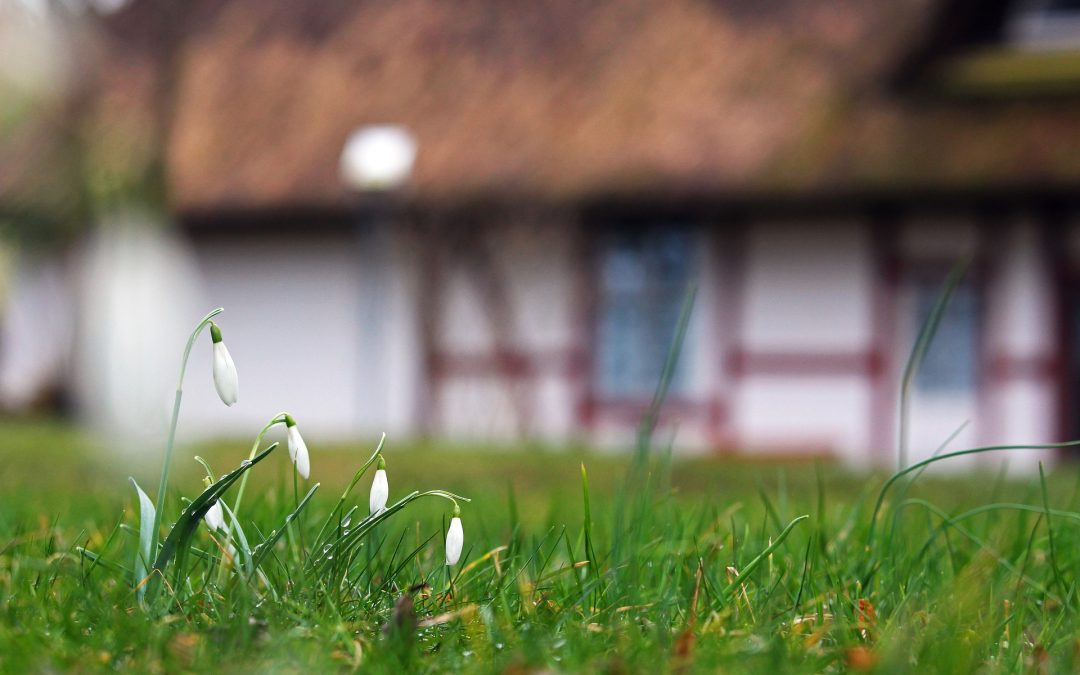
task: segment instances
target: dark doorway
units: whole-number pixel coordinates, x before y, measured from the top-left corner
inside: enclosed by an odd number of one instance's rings
[[[1080,439],[1080,278],[1074,275],[1069,278],[1062,288],[1063,310],[1063,347],[1064,361],[1062,374],[1062,429],[1067,440]],[[1072,458],[1080,459],[1080,454],[1074,451],[1069,453]]]

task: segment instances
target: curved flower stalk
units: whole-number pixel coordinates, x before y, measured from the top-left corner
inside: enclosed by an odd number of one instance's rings
[[[374,476],[369,496],[369,513],[374,515],[380,513],[385,510],[388,497],[388,482],[385,468],[386,464],[384,459],[380,453],[378,460],[377,469]]]
[[[212,371],[215,387],[220,398],[226,406],[233,406],[238,400],[238,378],[237,371],[229,351],[222,339],[221,329],[211,320],[210,328],[213,345],[213,364]]]
[[[445,550],[446,560],[446,566],[456,565],[460,558],[463,546],[463,530],[460,515],[460,508],[455,501],[451,521],[446,534]]]
[[[185,347],[182,358],[177,387],[175,392],[174,401],[162,470],[158,491],[156,496],[157,500],[152,528],[150,533],[153,539],[152,554],[156,553],[158,545],[157,540],[159,532],[173,449],[183,391],[183,382],[190,353],[195,341],[204,328],[211,324],[214,317],[223,312],[224,308],[218,307],[204,316],[196,326],[190,335]]]
[[[310,469],[308,450],[306,444],[301,436],[294,420],[290,415],[287,414],[283,417],[287,428],[287,433],[288,447],[290,458],[293,462],[299,475],[305,479],[309,479]]]
[[[272,417],[268,423],[259,431],[251,448],[248,459],[253,459],[258,453],[259,448],[266,433],[272,428],[277,425],[285,423],[288,413],[282,412]],[[238,513],[246,488],[248,477],[245,473],[238,489],[236,500],[233,506],[233,511]]]
[[[316,553],[308,562],[307,568],[310,572],[330,565],[346,563],[373,527],[405,508],[409,503],[424,497],[439,497],[454,502],[454,513],[460,516],[458,501],[469,502],[469,498],[438,489],[423,492],[413,491],[379,513],[370,515],[358,523],[354,523],[352,527],[343,530],[338,537],[322,546],[317,546],[312,550]]]
[[[297,472],[306,479],[310,476],[310,468],[307,447],[299,433],[294,418],[287,412],[280,412],[271,418],[268,422],[258,433],[252,446],[248,459],[252,459],[258,454],[259,448],[265,435],[275,426],[283,424],[287,426],[287,434],[289,454],[297,468]],[[246,489],[248,476],[246,474],[241,481],[232,510],[238,514]],[[297,457],[302,454],[302,462]]]

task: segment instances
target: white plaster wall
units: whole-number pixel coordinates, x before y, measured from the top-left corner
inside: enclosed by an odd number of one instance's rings
[[[546,374],[533,379],[508,380],[489,375],[456,377],[447,379],[440,388],[438,400],[439,422],[437,432],[455,440],[466,441],[510,441],[526,438],[556,442],[563,442],[572,439],[575,431],[573,387],[565,377],[555,374]],[[522,406],[528,411],[524,419],[518,414]]]
[[[1055,352],[1056,329],[1051,260],[1046,260],[1036,225],[1029,220],[1024,219],[1013,223],[993,245],[1001,254],[998,273],[989,286],[988,319],[988,347],[992,353],[1003,353],[1018,358],[1051,358]]]
[[[436,432],[453,440],[482,441],[510,440],[519,437],[518,415],[514,403],[515,385],[493,376],[455,378],[445,381],[440,388],[438,399],[440,423]]]
[[[990,443],[1018,445],[1047,443],[1064,440],[1056,437],[1055,428],[1050,422],[1057,407],[1057,397],[1055,389],[1043,382],[1027,380],[1019,380],[1005,383],[995,392],[995,399],[998,431]],[[991,458],[994,462],[1008,461],[1009,467],[1028,472],[1037,470],[1038,462],[1052,463],[1055,456],[1054,451],[1038,450],[1023,450],[995,453]]]
[[[932,396],[914,392],[911,399],[908,444],[908,465],[933,456],[951,436],[956,435],[941,452],[950,452],[980,445],[980,423],[976,396]],[[969,456],[954,459],[936,466],[935,470],[959,469],[981,462],[978,457]]]
[[[199,279],[189,246],[154,215],[133,211],[112,213],[104,218],[77,253],[77,273],[72,275],[76,303],[73,381],[73,389],[82,421],[107,437],[114,446],[134,453],[161,440],[167,430],[182,351],[190,330],[206,310],[200,311],[197,300]]]
[[[738,427],[739,449],[758,454],[778,453],[783,455],[828,453],[854,463],[867,463],[871,458],[867,455],[869,432],[870,388],[863,378],[852,376],[775,376],[764,375],[748,378],[735,395],[734,406]]]
[[[521,304],[513,317],[515,341],[523,347],[540,349],[565,348],[575,345],[581,334],[580,315],[583,276],[579,264],[581,258],[578,248],[582,234],[571,220],[552,221],[547,218],[516,223],[497,230],[496,250],[501,252],[499,261],[503,277],[509,281],[510,297]]]
[[[575,317],[581,292],[575,229],[567,222],[540,219],[509,221],[491,231],[497,277],[512,308],[504,336],[512,347],[543,350],[560,349],[574,345],[580,329]],[[491,348],[494,343],[491,314],[486,306],[481,286],[489,277],[468,266],[467,260],[446,260],[446,275],[438,331],[439,347],[447,351],[473,353]]]
[[[381,431],[402,435],[415,431],[420,358],[415,297],[420,270],[414,251],[388,227],[358,239],[352,232],[306,237],[204,240],[196,246],[207,308],[222,304],[227,310],[220,321],[240,372],[241,400],[233,410],[220,405],[209,377],[209,339],[197,345],[190,364],[180,434],[253,434],[273,413],[289,408],[312,436],[350,436]],[[761,224],[748,230],[736,344],[753,352],[863,354],[872,345],[874,272],[869,231],[861,223]],[[857,464],[870,459],[872,383],[862,375],[804,375],[749,374],[729,387],[723,380],[724,278],[714,232],[700,232],[699,293],[683,356],[689,376],[687,395],[705,402],[720,392],[730,406],[730,428],[742,451],[766,453],[829,450]],[[509,335],[511,346],[552,354],[586,348],[579,312],[584,279],[577,265],[578,232],[567,222],[521,222],[499,229],[498,260],[513,310]],[[435,432],[460,440],[508,440],[521,433],[558,442],[577,435],[576,407],[581,383],[555,367],[534,380],[507,381],[486,375],[450,377],[435,398]],[[975,396],[952,399],[916,396],[912,409],[911,462],[928,455],[966,419],[972,422],[952,448],[979,443],[1046,441],[1053,432],[1054,393],[1049,384],[1023,380],[985,392],[995,425],[983,425]],[[999,245],[1007,252],[986,301],[989,349],[1025,358],[1046,355],[1053,344],[1052,286],[1031,224],[1019,221]],[[446,284],[438,337],[441,350],[481,354],[493,345],[490,322],[474,279],[457,269]],[[901,248],[911,257],[946,258],[972,248],[976,234],[968,222],[912,223],[901,232]],[[704,450],[715,440],[706,419],[676,414],[666,416],[658,434],[659,446],[672,436],[681,451]],[[591,441],[615,449],[632,444],[637,425],[601,413]],[[895,382],[915,334],[909,296],[901,288],[893,366]],[[529,419],[520,419],[515,401],[525,401]]]
[[[551,442],[555,442],[572,440],[581,431],[577,428],[576,409],[579,383],[558,373],[542,375],[535,384],[533,399],[535,406],[533,433],[539,439]]]
[[[742,328],[740,339],[743,346],[756,351],[820,351],[837,352],[867,349],[872,337],[873,263],[868,229],[857,222],[820,224],[816,223],[760,224],[749,229],[746,249]]]
[[[439,316],[436,338],[439,350],[461,354],[474,354],[487,352],[495,347],[495,337],[483,299],[478,290],[475,279],[469,271],[458,266],[443,270],[443,281],[439,286],[440,296],[437,300]],[[514,311],[521,311],[516,306]]]
[[[356,374],[357,380],[356,423],[364,434],[383,432],[399,437],[416,431],[418,392],[423,385],[419,311],[416,300],[417,288],[422,272],[417,255],[396,223],[382,222],[359,234],[359,259],[355,265],[359,298],[358,332],[355,338],[358,351]]]
[[[77,313],[70,270],[65,269],[64,256],[51,256],[22,253],[12,261],[4,254],[3,320],[0,324],[0,404],[6,411],[22,411],[33,405],[48,388],[60,384],[71,359]]]
[[[240,399],[234,407],[226,408],[217,398],[210,376],[210,342],[207,334],[194,349],[188,371],[180,432],[187,436],[227,433],[254,436],[264,423],[280,410],[290,411],[308,436],[348,436],[362,431],[358,423],[360,386],[378,389],[382,383],[360,377],[358,356],[363,325],[380,317],[360,315],[357,245],[350,232],[331,236],[201,241],[197,248],[208,308],[221,305],[226,311],[218,320],[240,375]]]
[[[508,317],[489,311],[483,286],[489,277],[465,266],[467,261],[449,261],[442,293],[437,338],[439,350],[448,355],[486,356],[501,339],[503,346],[540,355],[544,364],[537,377],[508,380],[489,374],[452,374],[441,381],[436,398],[437,431],[462,440],[512,439],[524,433],[544,439],[564,440],[575,431],[576,385],[566,371],[572,352],[580,348],[581,325],[578,315],[583,289],[576,248],[578,232],[570,223],[542,218],[508,222],[493,231],[496,275],[510,308]],[[496,321],[501,332],[496,336]]]
[[[816,224],[796,223],[760,224],[748,230],[742,307],[742,327],[736,339],[743,349],[753,353],[864,355],[872,344],[874,270],[869,230],[857,222]],[[852,460],[865,460],[869,445],[870,383],[866,376],[849,374],[823,375],[758,373],[749,372],[743,377],[732,397],[733,428],[738,445],[757,452],[830,451]]]
[[[1002,253],[999,272],[989,289],[987,342],[991,360],[1000,357],[1032,364],[1053,362],[1056,349],[1057,329],[1051,264],[1044,252],[1038,229],[1030,219],[1019,219],[1008,228],[996,245]],[[1024,444],[1047,443],[1057,440],[1057,386],[1052,374],[1035,371],[995,382],[990,402],[993,407],[993,418],[985,440],[994,444]],[[1033,470],[1040,459],[1049,460],[1053,454],[1048,451],[1009,452],[1010,465]]]

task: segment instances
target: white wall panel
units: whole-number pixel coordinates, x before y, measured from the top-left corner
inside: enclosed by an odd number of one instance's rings
[[[868,229],[856,223],[826,224],[763,224],[749,229],[744,268],[742,346],[753,351],[824,351],[861,350],[867,348],[871,339],[873,263]]]
[[[869,446],[869,416],[871,388],[863,378],[854,376],[753,376],[744,380],[734,399],[734,412],[740,449],[754,453],[775,453],[788,454],[829,452],[857,463],[864,463],[870,460],[866,453]]]
[[[208,307],[221,305],[226,309],[219,322],[239,373],[240,400],[233,408],[225,408],[216,396],[210,377],[210,346],[208,334],[194,349],[189,367],[180,432],[186,435],[224,433],[253,436],[274,413],[288,409],[310,435],[357,433],[358,391],[362,382],[357,368],[362,323],[384,320],[377,316],[359,317],[359,288],[356,245],[349,235],[330,238],[302,238],[203,242],[197,249]],[[378,388],[385,383],[363,379],[364,387]]]

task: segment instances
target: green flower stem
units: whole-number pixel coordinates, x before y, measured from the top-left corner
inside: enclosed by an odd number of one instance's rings
[[[259,448],[266,433],[273,427],[279,424],[283,424],[287,413],[281,412],[274,416],[259,432],[252,446],[248,460],[253,459],[257,454]],[[239,514],[241,504],[246,488],[248,475],[246,473],[241,481],[233,508],[234,513]]]
[[[386,440],[386,434],[383,433],[374,452],[355,474],[348,486],[341,496],[337,504],[327,517],[314,540],[313,549],[316,549],[323,544],[323,537],[332,521],[341,511],[349,495],[370,466],[380,457]]]
[[[165,454],[159,485],[156,497],[157,501],[153,526],[153,550],[156,554],[162,514],[164,508],[165,496],[171,464],[171,460],[175,441],[175,437],[182,397],[183,382],[190,353],[194,343],[198,336],[205,327],[211,323],[211,319],[224,311],[220,306],[211,311],[200,321],[192,332],[188,340],[183,354],[175,396]]]
[[[298,494],[298,473],[295,469],[292,471],[293,481],[293,486],[295,513],[297,513],[299,519],[300,506],[300,502]],[[305,549],[302,522],[297,522],[297,538],[300,548],[300,558],[303,559]],[[292,527],[291,521],[287,526]]]
[[[228,544],[233,540],[235,528],[237,538],[242,540],[244,536],[240,527],[239,513],[249,474],[245,473],[240,482],[236,499],[231,510],[232,516],[227,522],[227,526],[224,537],[224,543]],[[252,446],[248,459],[252,460],[257,454],[264,437],[269,430],[276,425],[284,423],[286,412],[281,412],[274,416],[258,433]],[[218,584],[223,584],[227,575],[228,569],[227,565],[222,564],[218,569]]]

